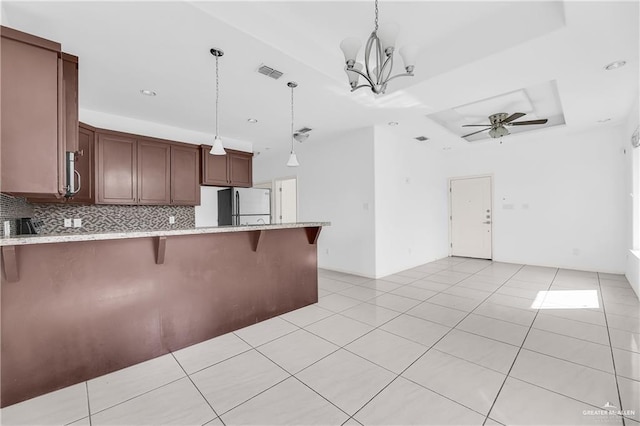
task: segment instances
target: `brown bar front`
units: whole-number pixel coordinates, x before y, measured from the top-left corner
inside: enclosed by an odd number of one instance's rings
[[[1,385],[2,407],[105,374],[185,347],[313,303],[317,302],[317,246],[310,243],[305,228],[263,230],[256,252],[253,231],[170,236],[165,239],[164,263],[157,264],[158,242],[156,237],[25,245],[15,247],[19,280],[11,283],[3,276],[1,292],[2,348]]]

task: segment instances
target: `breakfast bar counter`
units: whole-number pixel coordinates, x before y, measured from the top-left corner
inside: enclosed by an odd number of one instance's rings
[[[130,366],[317,302],[317,239],[324,222],[226,227],[140,232],[29,236],[0,239],[2,254],[1,316],[2,326],[1,406],[5,406]]]

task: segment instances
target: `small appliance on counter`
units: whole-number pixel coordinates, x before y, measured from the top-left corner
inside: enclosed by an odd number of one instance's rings
[[[218,191],[218,226],[233,225],[251,225],[270,224],[270,190],[258,188],[230,188]]]
[[[16,220],[16,235],[20,235],[39,234],[41,229],[44,224],[42,220],[38,220],[29,218],[20,218]]]

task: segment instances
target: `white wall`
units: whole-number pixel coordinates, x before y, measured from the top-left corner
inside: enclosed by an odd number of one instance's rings
[[[444,257],[448,256],[447,199],[447,184],[442,150],[424,142],[397,138],[392,130],[386,127],[375,127],[375,231],[376,253],[376,276],[381,277]]]
[[[501,145],[498,141],[480,142],[463,150],[449,151],[447,164],[449,177],[490,174],[494,175],[493,242],[494,260],[499,261],[617,273],[625,271],[626,248],[628,228],[625,211],[626,203],[625,160],[622,147],[622,128],[609,126],[598,127],[579,133],[569,133],[565,131],[542,131],[506,137]]]
[[[203,227],[218,226],[217,192],[222,188],[206,186],[200,186],[201,194],[201,204],[195,207],[195,227]]]
[[[200,145],[205,144],[211,145],[213,142],[213,135],[206,133],[170,126],[164,124],[111,114],[80,108],[79,111],[79,117],[80,121],[95,127],[141,135]],[[253,152],[253,144],[248,142],[223,137],[224,147],[242,151]]]
[[[289,154],[276,155],[276,153],[264,154],[254,159],[254,181],[258,182],[297,175],[298,183],[298,220],[302,222],[309,221],[329,221],[332,225],[322,229],[318,244],[318,263],[320,267],[340,271],[371,277],[375,276],[374,184],[373,129],[369,128],[351,131],[330,139],[321,140],[311,137],[303,144],[298,144],[296,148],[300,165],[296,168],[289,168],[285,165]]]
[[[640,111],[638,98],[637,97],[628,116],[623,135],[623,144],[626,148],[627,156],[627,207],[628,217],[627,222],[630,230],[627,240],[627,248],[631,249],[627,254],[627,262],[625,274],[636,294],[640,299],[640,148],[632,148],[630,142],[631,136],[638,127],[640,122]]]

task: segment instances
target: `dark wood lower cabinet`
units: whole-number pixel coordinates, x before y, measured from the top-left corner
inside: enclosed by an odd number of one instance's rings
[[[258,249],[254,252],[253,231],[167,237],[163,264],[157,264],[157,243],[154,238],[140,238],[27,245],[16,247],[18,282],[3,282],[1,303],[2,323],[1,406],[5,406],[118,370],[313,303],[317,302],[317,245],[309,243],[305,228],[263,231]],[[3,258],[5,273],[7,259]]]

